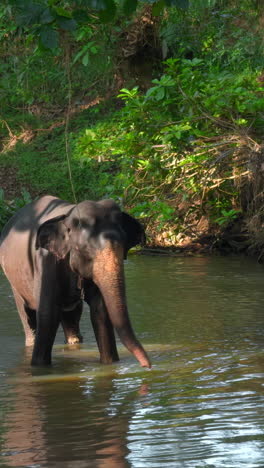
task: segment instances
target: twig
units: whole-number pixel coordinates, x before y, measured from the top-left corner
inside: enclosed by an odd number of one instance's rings
[[[15,136],[11,130],[11,129],[8,124],[4,119],[1,119],[1,123],[2,121],[5,125],[9,133],[9,136],[13,138]]]

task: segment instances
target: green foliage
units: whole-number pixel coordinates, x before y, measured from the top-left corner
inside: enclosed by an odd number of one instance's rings
[[[237,68],[239,72],[241,67],[256,66],[264,66],[263,38],[263,34],[260,33],[261,23],[258,23],[258,7],[254,1],[243,0],[239,2],[233,1],[201,0],[194,0],[190,2],[188,15],[178,10],[170,9],[166,18],[164,18],[161,29],[161,36],[163,43],[163,48],[166,53],[185,58],[186,56],[199,57],[203,56],[206,60],[212,62],[221,69],[228,68]]]
[[[167,59],[158,65],[156,74],[147,90],[143,92],[139,83],[130,79],[131,87],[125,81],[113,107],[108,101],[71,118],[69,132],[73,180],[78,199],[111,197],[119,201],[136,216],[140,217],[155,230],[169,232],[171,238],[197,224],[203,215],[215,226],[226,226],[240,214],[239,193],[235,180],[247,168],[245,160],[240,161],[236,156],[242,140],[247,137],[260,141],[263,135],[264,90],[262,72],[264,66],[263,39],[257,20],[260,13],[256,3],[246,0],[241,2],[208,0],[203,1],[161,0],[151,3],[153,14],[159,16],[160,40],[155,46]],[[70,93],[73,103],[82,104],[84,97],[93,98],[111,88],[114,75],[123,69],[119,42],[134,22],[128,18],[142,2],[132,1],[93,0],[72,2],[50,0],[22,1],[5,3],[0,9],[2,55],[0,85],[0,97],[8,118],[1,116],[3,122],[2,135],[7,138],[11,126],[14,135],[27,128],[49,127],[50,112],[55,108],[64,109]],[[50,132],[36,133],[37,137],[27,144],[20,143],[15,146],[16,158],[9,152],[2,156],[15,162],[21,179],[41,193],[51,193],[66,199],[72,199],[65,153],[65,138],[63,126]],[[148,59],[145,45],[143,51],[143,60]],[[69,90],[68,71],[73,78]],[[166,15],[162,15],[164,8],[169,5]],[[43,113],[38,117],[38,109]]]
[[[62,7],[56,6],[55,2],[42,1],[42,2],[27,1],[19,0],[17,3],[10,2],[16,15],[15,20],[17,26],[22,28],[26,31],[31,31],[34,36],[38,38],[41,45],[47,49],[54,49],[58,47],[59,43],[59,35],[58,30],[73,31],[77,28],[77,23],[73,17],[71,11]]]
[[[140,217],[149,217],[156,222],[158,228],[165,228],[166,223],[179,220],[177,209],[166,202],[172,196],[181,201],[188,195],[192,208],[192,215],[198,219],[200,215],[200,199],[211,221],[219,225],[226,224],[237,216],[239,209],[233,205],[237,195],[230,172],[229,158],[235,148],[234,142],[230,142],[226,155],[219,156],[204,139],[224,135],[227,131],[242,132],[245,125],[261,124],[264,105],[264,89],[257,80],[257,73],[246,68],[239,73],[229,70],[219,71],[214,64],[201,59],[188,60],[182,59],[169,59],[166,63],[165,74],[159,79],[153,80],[153,86],[143,95],[137,87],[130,90],[123,88],[117,96],[125,102],[124,108],[108,120],[80,133],[74,141],[74,158],[84,166],[96,169],[99,189],[98,196],[105,195],[118,199],[122,198],[125,205],[134,205],[133,212]],[[229,193],[224,205],[210,202],[215,198],[219,199],[221,191]]]
[[[94,36],[94,32],[91,26],[83,25],[78,30],[76,36],[76,40],[79,42],[83,42],[84,44],[79,51],[78,51],[73,60],[73,66],[80,59],[82,63],[85,67],[90,63],[90,59],[91,55],[96,55],[98,52],[98,45],[96,45],[97,43],[91,38]]]
[[[166,228],[167,223],[173,219],[174,222],[178,221],[175,216],[175,210],[171,207],[164,201],[146,201],[137,204],[131,209],[131,213],[136,217],[143,219],[147,219],[149,222],[149,219],[156,221],[156,228],[158,231]]]
[[[221,215],[219,218],[215,219],[215,222],[221,226],[229,224],[230,222],[235,220],[238,216],[241,211],[242,210],[231,209],[227,211],[223,209],[221,211]]]
[[[24,112],[28,111],[32,114],[37,115],[41,113],[48,116],[66,105],[69,92],[69,74],[72,75],[71,94],[73,102],[79,103],[86,95],[89,89],[89,100],[97,94],[98,89],[105,89],[105,86],[111,84],[114,63],[112,59],[115,50],[114,39],[109,41],[109,32],[104,25],[100,23],[96,17],[90,17],[87,24],[79,21],[69,36],[69,31],[61,26],[57,31],[55,24],[35,24],[31,26],[16,27],[13,21],[12,9],[8,14],[7,7],[0,6],[0,42],[2,59],[0,66],[0,96],[2,109],[7,107],[10,115],[14,109]],[[49,16],[37,15],[37,11],[34,9],[29,11],[32,21],[48,20]],[[68,22],[67,12],[54,5],[50,7],[57,9],[54,16],[59,20],[58,14]],[[19,8],[23,4],[18,2],[15,7]],[[99,88],[93,85],[100,82]],[[57,41],[54,49],[52,42]],[[36,45],[36,37],[40,39]],[[15,121],[12,125],[16,124],[17,111]],[[39,6],[44,5],[43,1]]]
[[[11,217],[17,210],[21,208],[26,204],[32,201],[30,195],[26,190],[22,190],[21,195],[21,197],[17,197],[14,199],[10,201],[6,200],[5,198],[3,189],[0,188],[0,232],[4,226]]]
[[[97,14],[100,23],[105,23],[112,22],[115,18],[117,10],[121,8],[123,15],[129,16],[135,12],[138,6],[138,0],[79,0],[74,4],[65,0],[6,0],[2,7],[1,14],[7,13],[14,16],[14,23],[16,28],[20,29],[36,38],[41,46],[50,50],[59,48],[60,31],[73,32],[82,24],[86,22],[92,14]],[[160,12],[167,6],[185,10],[188,9],[189,0],[164,0],[156,2],[151,2],[148,0],[141,0],[141,3],[153,3],[153,8]]]

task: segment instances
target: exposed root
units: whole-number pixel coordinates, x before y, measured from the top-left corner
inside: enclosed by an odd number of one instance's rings
[[[22,128],[22,132],[19,134],[14,134],[9,127],[5,121],[5,123],[9,131],[9,137],[6,139],[1,151],[3,153],[7,151],[11,150],[15,147],[17,143],[21,141],[24,143],[31,141],[34,137],[43,132],[52,132],[56,128],[60,127],[65,126],[66,122],[66,117],[45,128],[27,129]],[[107,95],[106,97],[98,97],[88,103],[72,107],[69,112],[69,115],[72,116],[87,109],[94,106],[107,99]]]
[[[156,47],[159,41],[158,36],[158,31],[157,27],[159,22],[159,18],[152,15],[152,5],[145,5],[136,15],[132,21],[124,32],[122,36],[122,55],[126,58],[136,56],[143,48],[149,47],[152,49]]]
[[[32,140],[35,135],[35,133],[32,129],[28,130],[22,129],[22,132],[18,135],[11,133],[9,137],[5,142],[1,151],[1,152],[5,152],[13,149],[20,140],[24,143],[26,143]]]

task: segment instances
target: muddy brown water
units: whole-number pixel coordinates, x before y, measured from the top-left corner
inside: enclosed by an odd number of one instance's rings
[[[128,302],[132,321],[138,336],[149,352],[153,365],[152,370],[143,370],[120,344],[120,363],[109,366],[100,366],[87,308],[81,320],[85,342],[79,349],[71,350],[63,345],[63,335],[59,330],[53,354],[53,367],[48,370],[30,369],[28,356],[24,349],[23,334],[8,284],[2,274],[0,278],[1,301],[0,325],[0,467],[29,467],[33,468],[76,467],[194,468],[254,468],[264,468],[264,333],[264,267],[244,258],[166,258],[130,256],[126,264]]]

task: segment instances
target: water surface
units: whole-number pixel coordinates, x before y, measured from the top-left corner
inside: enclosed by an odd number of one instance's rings
[[[170,258],[130,256],[126,266],[128,300],[131,319],[138,336],[150,355],[153,365],[151,370],[142,369],[131,355],[120,345],[120,363],[105,367],[98,363],[98,354],[90,324],[88,309],[83,313],[82,328],[85,344],[74,351],[63,345],[63,334],[59,331],[53,353],[53,368],[48,371],[29,368],[30,356],[25,352],[23,333],[8,284],[2,274],[0,278],[1,306],[0,319],[0,467],[76,467],[195,468],[264,467],[264,355],[263,351],[264,307],[264,268],[251,260],[242,258]]]

